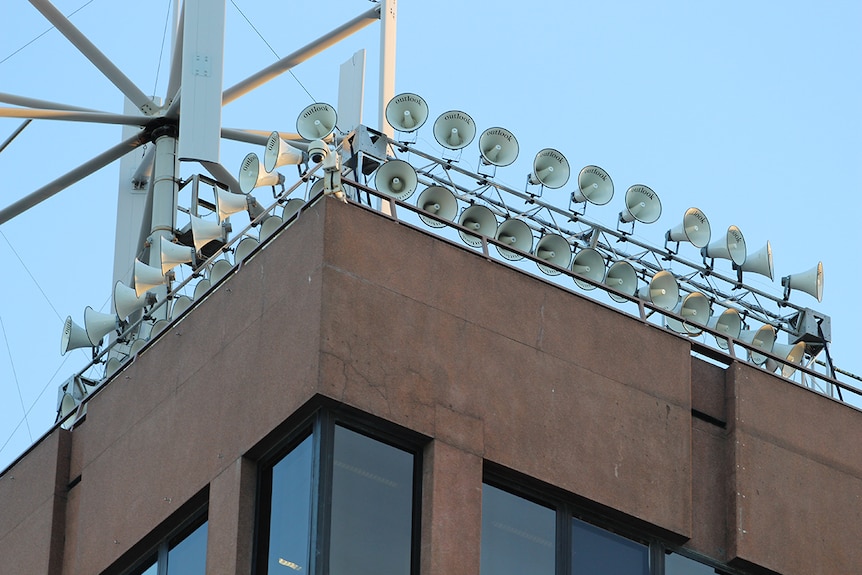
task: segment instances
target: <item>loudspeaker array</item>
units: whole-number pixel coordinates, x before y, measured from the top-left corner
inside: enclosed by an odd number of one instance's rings
[[[239,169],[239,190],[197,175],[193,177],[213,183],[214,202],[195,205],[185,209],[190,221],[186,228],[149,237],[149,263],[135,260],[132,287],[119,282],[114,287],[114,313],[104,314],[87,307],[83,328],[67,317],[61,340],[61,354],[76,348],[93,348],[94,363],[105,362],[105,378],[110,377],[166,327],[185,313],[299,215],[306,201],[341,189],[341,179],[354,174],[358,181],[345,180],[350,200],[359,201],[361,190],[415,210],[419,221],[445,235],[451,228],[467,246],[484,249],[492,243],[503,260],[519,265],[531,260],[546,277],[595,293],[598,286],[615,305],[642,300],[650,316],[657,315],[667,329],[688,337],[711,334],[719,350],[742,344],[751,362],[790,378],[807,357],[812,360],[828,343],[828,337],[812,338],[810,333],[799,333],[799,314],[812,311],[789,302],[791,290],[802,291],[822,300],[823,270],[821,262],[808,271],[783,277],[784,296],[780,298],[743,284],[744,271],[774,278],[771,243],[749,254],[741,229],[732,224],[714,242],[709,220],[700,208],[687,208],[678,224],[666,231],[662,248],[633,237],[634,224],[655,224],[663,212],[658,194],[643,183],[627,187],[615,229],[584,218],[587,205],[603,206],[612,202],[615,187],[609,173],[592,164],[581,169],[568,196],[568,207],[557,207],[541,197],[543,189],[557,190],[568,186],[571,173],[567,156],[552,147],[536,152],[523,191],[496,180],[496,168],[513,165],[520,151],[514,134],[501,126],[485,129],[478,139],[478,172],[473,172],[459,165],[460,153],[474,141],[477,130],[471,115],[456,109],[440,114],[432,126],[435,139],[444,150],[441,158],[418,149],[411,141],[429,118],[427,102],[416,94],[400,94],[387,104],[385,116],[398,135],[395,140],[360,125],[352,134],[338,134],[336,109],[325,103],[314,103],[300,112],[295,126],[303,141],[287,141],[277,130],[271,133],[262,151],[263,163],[255,152],[247,155]],[[250,193],[263,186],[272,186],[275,201],[266,209]],[[288,188],[277,166],[300,165],[300,178]],[[247,210],[251,224],[233,234],[230,216]],[[341,144],[355,134],[369,136],[352,144],[344,169],[338,159],[344,152]],[[789,317],[763,308],[758,297],[795,311]],[[189,277],[173,286],[174,268],[185,265],[193,269]],[[703,261],[687,261],[678,252],[690,243]],[[735,277],[716,269],[715,260],[728,260]],[[115,332],[116,336],[108,348],[98,352],[104,337]],[[788,333],[788,344],[775,343],[778,330]],[[628,254],[620,247],[629,245],[643,251]],[[367,154],[373,161],[360,163],[356,154]],[[201,205],[210,206],[210,214],[198,215]],[[305,190],[305,199],[290,196],[297,190]],[[415,206],[405,203],[419,191]],[[191,296],[180,293],[186,286],[194,291]],[[417,169],[409,159],[426,162]]]

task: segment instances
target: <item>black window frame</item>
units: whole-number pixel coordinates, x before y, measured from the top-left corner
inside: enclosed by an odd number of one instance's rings
[[[157,570],[157,575],[161,575],[165,572],[167,555],[172,548],[209,520],[208,507],[209,487],[208,485],[182,505],[167,519],[150,533],[134,545],[100,575],[139,575],[151,567],[154,559],[160,566]]]
[[[414,431],[349,407],[324,401],[290,421],[288,431],[281,427],[275,431],[279,437],[271,447],[255,458],[258,466],[254,528],[254,543],[252,573],[259,575],[267,573],[269,547],[272,493],[272,475],[274,466],[303,441],[312,437],[312,485],[310,546],[308,575],[329,572],[331,516],[331,500],[333,481],[335,426],[339,426],[412,455],[413,465],[412,506],[410,556],[410,575],[419,575],[420,565],[423,463],[423,453],[430,439]]]
[[[555,575],[578,575],[572,573],[572,519],[574,518],[634,542],[644,545],[648,548],[649,564],[649,575],[665,575],[665,556],[676,554],[713,569],[716,575],[752,575],[747,572],[724,565],[686,549],[659,533],[647,523],[628,516],[616,510],[567,492],[491,462],[484,461],[483,483],[533,503],[556,511],[555,550]]]

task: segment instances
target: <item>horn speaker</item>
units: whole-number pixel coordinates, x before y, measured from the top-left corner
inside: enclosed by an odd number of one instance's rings
[[[442,219],[449,221],[453,221],[457,214],[458,210],[458,204],[453,192],[446,188],[441,186],[430,186],[420,194],[416,204],[422,211],[432,214]],[[423,222],[427,225],[434,228],[441,228],[446,226],[446,223],[430,218],[421,212],[418,215]]]
[[[824,282],[823,265],[821,261],[816,266],[805,272],[789,275],[782,278],[781,283],[785,290],[784,299],[788,300],[791,290],[798,290],[809,294],[816,298],[818,302],[822,301]]]
[[[480,136],[479,141],[479,147],[482,160],[484,163],[497,166],[506,166],[512,164],[517,158],[519,151],[518,141],[510,131],[499,127],[486,129]]]
[[[542,236],[537,243],[534,252],[535,256],[542,261],[552,264],[561,268],[568,268],[570,264],[572,256],[571,248],[569,243],[563,236],[554,233],[550,233]],[[561,272],[544,264],[537,262],[539,269],[547,275],[559,275]]]
[[[421,97],[412,93],[404,93],[397,95],[388,102],[385,111],[385,116],[388,123],[397,131],[408,133],[418,130],[426,121],[428,117],[428,107],[426,101]]]
[[[184,263],[193,263],[195,260],[195,249],[189,246],[173,243],[164,236],[159,236],[160,248],[160,259],[162,274],[166,273],[175,267]]]
[[[722,313],[710,317],[706,326],[731,338],[738,339],[740,335],[742,326],[742,321],[739,312],[733,308],[727,308]],[[727,340],[722,337],[715,336],[716,344],[722,349],[726,350],[729,348]]]
[[[704,258],[718,258],[731,260],[736,266],[740,266],[744,264],[746,260],[746,244],[743,235],[737,226],[731,224],[728,228],[724,238],[705,247],[701,251]]]
[[[749,344],[755,349],[766,352],[771,352],[775,343],[776,333],[774,327],[767,323],[756,330],[741,330],[739,339]],[[758,365],[762,365],[766,360],[766,356],[753,350],[749,350],[748,353],[750,361]]]
[[[418,184],[418,177],[414,168],[408,163],[402,160],[389,160],[379,167],[375,176],[375,186],[377,190],[386,195],[401,201],[405,200],[412,196]]]
[[[627,189],[625,196],[625,210],[620,213],[619,219],[623,222],[631,222],[635,220],[645,224],[651,224],[658,220],[661,214],[662,210],[660,199],[656,193],[648,187],[644,185],[633,185]]]
[[[282,139],[277,131],[273,131],[267,141],[264,156],[263,166],[266,172],[271,172],[276,168],[285,165],[297,165],[302,163],[304,159],[302,151],[298,150]]]
[[[142,309],[150,303],[146,293],[138,296],[136,290],[126,285],[121,281],[116,281],[114,289],[114,308],[119,318],[124,320],[138,310]]]
[[[65,319],[61,340],[61,355],[65,355],[67,351],[74,349],[86,347],[92,347],[93,345],[88,336],[86,330],[74,322],[70,315]]]
[[[256,153],[250,153],[246,155],[241,164],[238,180],[240,185],[240,189],[243,194],[247,194],[257,187],[279,185],[284,183],[284,176],[278,172],[268,172],[263,170],[258,157]]]
[[[166,285],[167,281],[164,273],[162,273],[161,269],[150,266],[136,259],[134,263],[134,279],[136,295],[140,297],[145,293],[159,286]]]
[[[196,252],[200,253],[206,245],[213,241],[218,241],[224,243],[225,239],[225,230],[219,223],[211,222],[195,216],[190,216],[190,220],[192,231],[193,241]]]
[[[700,209],[692,207],[686,210],[682,223],[667,231],[666,238],[669,241],[682,242],[688,242],[699,248],[703,248],[707,246],[711,237],[711,228],[708,220],[706,216]]]
[[[502,222],[499,226],[497,230],[495,239],[505,245],[519,250],[519,253],[498,245],[496,247],[501,256],[506,259],[512,261],[517,261],[524,258],[524,253],[531,253],[533,237],[531,228],[522,220],[515,218],[509,218]]]
[[[748,271],[766,276],[773,281],[774,273],[773,258],[770,241],[767,241],[766,245],[756,252],[747,255],[743,264],[734,266],[740,271],[740,278],[742,271]]]
[[[772,354],[776,355],[786,360],[789,363],[784,363],[768,358],[766,362],[766,369],[772,373],[780,368],[782,377],[789,378],[797,371],[795,366],[802,365],[805,355],[805,342],[801,341],[794,344],[786,344],[776,343],[773,345]]]
[[[578,187],[576,191],[572,193],[572,202],[577,203],[581,203],[588,202],[597,205],[604,205],[611,201],[614,193],[613,183],[610,177],[605,170],[597,166],[590,165],[583,168],[578,175]]]
[[[637,273],[634,267],[628,261],[615,261],[608,269],[606,274],[604,283],[609,286],[625,294],[633,296],[637,293]],[[620,303],[624,303],[630,300],[608,291],[608,296],[615,301]]]
[[[119,324],[118,317],[114,314],[106,314],[95,311],[93,308],[88,306],[84,312],[84,324],[85,330],[90,341],[94,346],[99,345],[105,335],[118,328]]]
[[[663,309],[670,310],[677,306],[679,298],[679,286],[677,281],[673,274],[665,270],[661,270],[654,275],[648,285],[641,288],[638,293],[640,298],[649,301],[658,307]]]
[[[549,148],[545,148],[537,153],[534,159],[533,166],[533,170],[528,179],[529,183],[535,185],[542,185],[550,189],[557,189],[564,186],[568,181],[570,174],[570,169],[568,161],[564,155],[555,149]]]
[[[676,318],[665,316],[665,325],[676,332],[691,335],[699,335],[702,331],[701,326],[707,325],[711,314],[709,298],[700,292],[691,292],[685,296],[679,304],[674,308],[674,312],[678,315],[683,317],[687,321],[680,321]]]
[[[324,103],[315,103],[306,107],[298,116],[296,125],[297,131],[301,137],[307,140],[311,140],[322,139],[331,134],[337,123],[337,114],[335,110],[331,105]]]
[[[497,221],[492,211],[487,206],[475,204],[468,207],[462,212],[458,222],[461,226],[470,230],[482,236],[489,237],[496,237]],[[467,233],[463,230],[459,230],[459,234],[463,242],[472,247],[482,247],[482,241],[480,237]]]
[[[575,254],[571,268],[574,273],[578,275],[584,276],[596,282],[603,282],[605,278],[606,268],[604,259],[598,251],[593,248],[584,248]],[[574,278],[574,282],[583,290],[594,290],[596,286],[587,282]]]
[[[445,148],[452,150],[457,150],[465,147],[470,144],[475,137],[476,132],[476,128],[472,118],[467,114],[461,111],[453,110],[444,113],[439,116],[435,122],[433,129],[435,138],[439,144]]]

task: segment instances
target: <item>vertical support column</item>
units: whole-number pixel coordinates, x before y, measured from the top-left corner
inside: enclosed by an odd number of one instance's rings
[[[379,130],[391,138],[394,137],[394,129],[388,125],[385,119],[385,110],[387,103],[395,96],[395,73],[397,14],[397,0],[382,0],[380,16],[381,28],[380,53],[380,87],[379,110]]]
[[[429,446],[424,455],[421,550],[420,573],[426,575],[441,573],[457,573],[463,575],[478,575],[480,566],[481,530],[482,457],[435,439]]]
[[[156,149],[155,153],[152,198],[152,207],[150,237],[152,243],[149,250],[149,258],[147,263],[151,266],[160,268],[160,237],[172,238],[176,224],[178,186],[177,179],[178,168],[177,151],[177,135],[175,126],[166,126],[155,131],[153,138]],[[169,309],[167,304],[155,312],[159,318],[166,319]],[[156,290],[156,296],[160,301],[166,293],[166,287],[161,287]]]
[[[210,484],[210,492],[208,518],[207,562],[208,572],[231,573],[251,573],[253,549],[256,467],[253,461],[240,457],[221,472]]]

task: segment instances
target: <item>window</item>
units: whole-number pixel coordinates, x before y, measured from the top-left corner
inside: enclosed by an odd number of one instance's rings
[[[556,511],[486,484],[482,485],[482,525],[480,575],[520,575],[526,573],[537,575],[555,575],[555,534]]]
[[[321,412],[274,458],[263,464],[261,474],[256,561],[256,573],[264,574],[393,575],[415,575],[418,571],[418,485],[421,475],[418,452],[419,443],[412,438],[391,433],[385,434]]]
[[[201,518],[170,537],[163,540],[144,562],[137,569],[132,571],[130,575],[205,575],[206,571],[207,528],[208,524],[205,518]]]
[[[645,537],[638,540],[582,519],[575,507],[564,500],[550,498],[544,503],[515,494],[498,486],[496,476],[493,483],[482,483],[482,518],[480,575],[590,575],[602,573],[617,575],[710,575],[730,573],[666,550],[660,542]],[[534,497],[538,494],[529,490]]]

